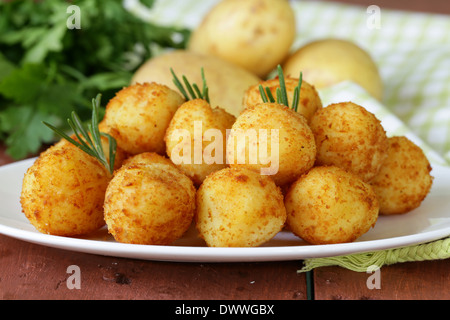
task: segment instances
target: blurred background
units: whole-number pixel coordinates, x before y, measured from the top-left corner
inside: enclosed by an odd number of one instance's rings
[[[377,1],[369,0],[330,0],[329,2],[341,3],[364,6],[366,7],[370,5],[378,5],[379,7],[393,9],[402,10],[406,10],[420,12],[424,12],[446,14],[450,14],[450,2],[443,0],[432,0],[428,1],[418,0],[398,0],[394,1],[384,0],[375,0]],[[316,1],[323,1],[321,0],[313,0]]]

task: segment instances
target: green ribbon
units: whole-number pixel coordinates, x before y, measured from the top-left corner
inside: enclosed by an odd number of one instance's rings
[[[428,243],[393,249],[348,255],[333,257],[308,259],[304,260],[304,267],[297,272],[306,272],[318,267],[329,266],[338,266],[358,272],[366,272],[375,266],[379,268],[385,265],[389,265],[397,263],[417,261],[433,260],[437,260],[450,258],[450,237]]]

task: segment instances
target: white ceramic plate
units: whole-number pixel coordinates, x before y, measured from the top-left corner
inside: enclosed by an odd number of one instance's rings
[[[188,231],[186,235],[171,246],[135,245],[118,243],[108,234],[105,227],[89,237],[79,238],[60,237],[40,233],[31,225],[21,211],[19,200],[23,176],[27,168],[33,163],[34,158],[0,167],[0,233],[18,239],[51,247],[94,254],[148,260],[157,260],[187,262],[228,262],[293,260],[320,257],[326,257],[393,248],[422,243],[450,236],[450,168],[434,166],[432,173],[435,178],[431,192],[419,208],[405,215],[393,216],[381,216],[378,220],[376,226],[353,243],[326,245],[309,245],[289,232],[282,231],[269,242],[263,246],[254,248],[209,248],[198,238],[194,228]]]

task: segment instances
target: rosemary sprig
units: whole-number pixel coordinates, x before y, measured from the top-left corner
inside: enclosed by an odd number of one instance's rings
[[[182,83],[176,75],[172,68],[169,68],[173,76],[173,81],[176,86],[185,98],[186,100],[201,99],[206,100],[210,104],[209,97],[209,90],[207,85],[203,67],[201,69],[201,74],[203,83],[202,92],[199,88],[195,83],[191,85],[187,78],[183,74],[182,79],[186,88],[184,88]]]
[[[42,122],[57,134],[79,148],[83,151],[99,160],[103,164],[110,174],[112,174],[114,170],[115,157],[117,146],[116,140],[113,137],[106,133],[100,132],[98,126],[98,111],[100,107],[101,98],[101,94],[98,94],[96,98],[92,100],[93,109],[91,123],[85,128],[78,115],[74,112],[72,112],[71,117],[67,120],[78,140],[78,141],[72,138],[61,130],[46,122]],[[109,142],[109,162],[102,147],[101,136],[107,137]]]
[[[297,113],[300,93],[302,82],[302,72],[300,72],[299,80],[298,84],[294,89],[292,105],[290,107],[288,100],[286,86],[283,71],[280,65],[278,65],[277,69],[279,82],[280,86],[276,88],[276,101],[273,96],[268,86],[264,89],[262,85],[259,85],[259,89],[263,102],[265,103],[269,102],[282,104],[292,109]]]

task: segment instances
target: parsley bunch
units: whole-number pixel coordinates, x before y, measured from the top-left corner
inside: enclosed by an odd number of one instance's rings
[[[70,1],[52,0],[39,1],[31,0],[18,0],[6,1],[0,0],[0,141],[7,145],[7,152],[16,160],[38,151],[43,144],[52,142],[55,138],[54,133],[42,125],[43,121],[50,122],[62,130],[69,130],[66,120],[74,110],[84,122],[89,119],[92,111],[91,98],[101,92],[106,102],[122,87],[128,85],[134,71],[146,60],[152,56],[151,46],[171,48],[185,48],[190,31],[183,28],[160,26],[142,21],[124,9],[121,0],[74,0]],[[72,15],[66,11],[70,4],[80,7],[80,29],[69,29],[66,22]],[[151,6],[153,1],[145,1],[146,6]]]

